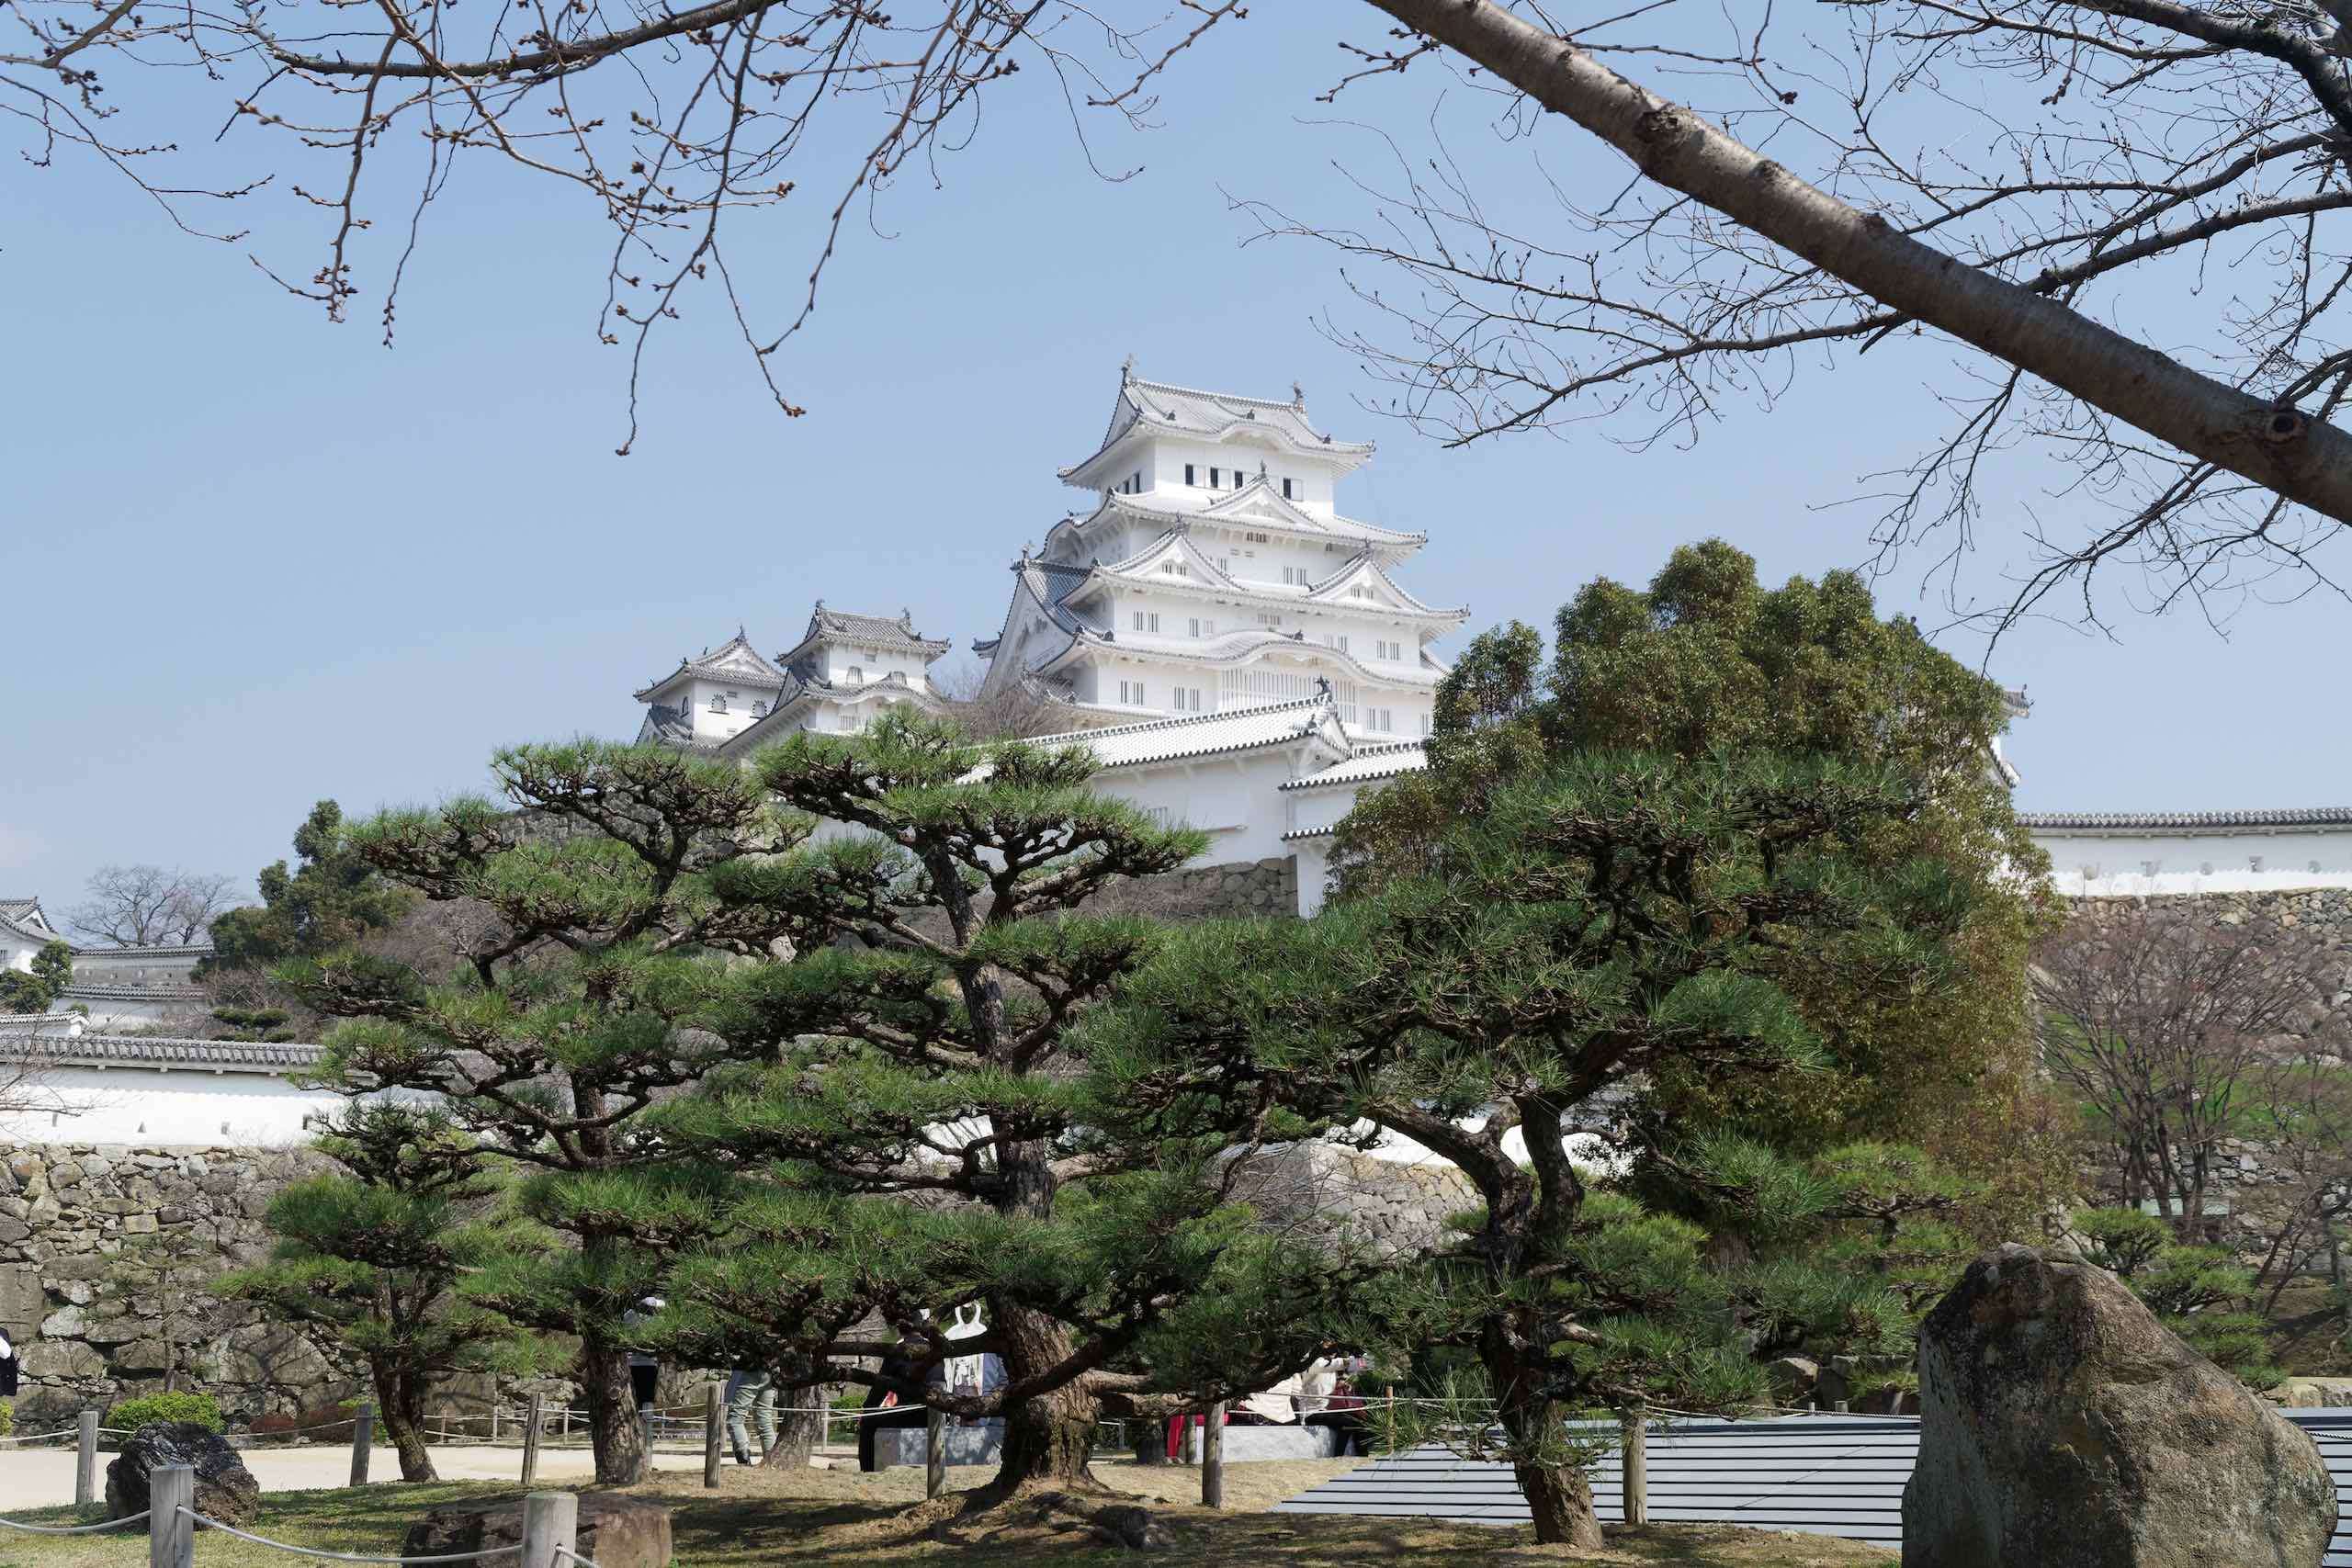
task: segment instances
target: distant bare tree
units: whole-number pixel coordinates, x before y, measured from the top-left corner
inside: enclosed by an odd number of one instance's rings
[[[2224,926],[2210,911],[2137,902],[2079,911],[2038,953],[2032,976],[2038,1033],[2045,1065],[2056,1081],[2081,1099],[2106,1143],[2126,1203],[2152,1202],[2185,1241],[2201,1240],[2221,1145],[2299,1125],[2342,1131],[2329,1063],[2339,1067],[2346,1047],[2343,1021],[2324,1005],[2345,962],[2297,929],[2254,918]]]
[[[103,866],[88,880],[86,900],[65,913],[70,927],[86,936],[121,947],[139,948],[191,944],[201,940],[214,918],[232,906],[234,880],[227,875],[201,874],[148,864]]]
[[[1069,706],[1056,703],[1024,682],[1009,682],[992,693],[986,690],[987,669],[966,660],[933,675],[931,682],[947,705],[948,715],[969,734],[983,739],[1030,739],[1084,728]]]

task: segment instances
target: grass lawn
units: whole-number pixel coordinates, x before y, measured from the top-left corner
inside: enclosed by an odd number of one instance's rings
[[[1197,1507],[1197,1471],[1100,1462],[1096,1472],[1107,1484],[1152,1503],[1171,1546],[1148,1555],[1122,1552],[1040,1524],[1004,1524],[993,1516],[959,1523],[955,1499],[921,1508],[922,1472],[904,1468],[868,1477],[849,1470],[781,1472],[728,1468],[720,1491],[705,1492],[695,1472],[674,1471],[631,1490],[672,1504],[677,1568],[898,1568],[910,1558],[932,1559],[942,1568],[1104,1568],[1113,1562],[1150,1562],[1174,1568],[1344,1568],[1385,1561],[1470,1567],[1565,1559],[1561,1552],[1535,1546],[1525,1529],[1267,1513],[1267,1506],[1342,1469],[1350,1461],[1233,1465],[1227,1472],[1227,1508],[1216,1514]],[[512,1483],[473,1482],[267,1494],[256,1533],[328,1551],[393,1553],[417,1514],[435,1503],[512,1495]],[[1577,1562],[1666,1568],[1847,1568],[1897,1561],[1883,1550],[1815,1537],[1702,1524],[1611,1529],[1607,1551],[1573,1556]],[[137,1528],[120,1536],[48,1538],[0,1530],[0,1568],[144,1568],[146,1536]],[[196,1568],[289,1568],[302,1561],[219,1535],[198,1537]],[[26,1523],[82,1523],[74,1507],[28,1512]],[[962,1487],[981,1483],[990,1471],[951,1472]]]

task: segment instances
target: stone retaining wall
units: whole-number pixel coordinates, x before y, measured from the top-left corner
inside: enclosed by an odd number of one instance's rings
[[[260,1260],[270,1242],[261,1219],[271,1198],[288,1182],[321,1167],[319,1157],[301,1152],[187,1146],[137,1147],[67,1144],[18,1146],[0,1155],[0,1318],[19,1348],[23,1379],[17,1403],[20,1428],[86,1404],[170,1389],[215,1393],[233,1421],[316,1406],[356,1386],[297,1333],[205,1288],[224,1271]]]

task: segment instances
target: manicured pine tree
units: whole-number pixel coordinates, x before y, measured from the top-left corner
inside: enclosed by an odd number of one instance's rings
[[[1110,1145],[1091,1131],[1085,1061],[1071,1027],[1154,952],[1161,934],[1147,920],[1088,916],[1084,906],[1119,882],[1178,868],[1206,842],[1087,787],[1096,764],[1083,750],[1002,741],[976,749],[950,726],[897,716],[859,737],[799,736],[757,758],[758,780],[786,805],[838,826],[790,855],[730,863],[715,881],[724,898],[786,919],[798,957],[725,975],[695,1020],[741,1055],[773,1055],[780,1065],[663,1108],[661,1135],[677,1150],[737,1169],[708,1247],[673,1276],[673,1312],[707,1314],[681,1332],[723,1332],[731,1324],[834,1358],[878,1355],[892,1340],[847,1341],[831,1328],[864,1302],[904,1329],[932,1313],[927,1363],[948,1355],[944,1316],[958,1302],[983,1302],[988,1332],[953,1349],[1001,1355],[1009,1384],[985,1396],[924,1389],[921,1374],[896,1391],[961,1415],[1006,1419],[1002,1468],[994,1494],[1083,1479],[1103,1401],[1155,1387],[1135,1350],[1198,1296],[1259,1302],[1269,1321],[1304,1321],[1329,1274],[1317,1257],[1274,1244],[1230,1198],[1223,1145]],[[872,1383],[879,1374],[835,1362],[833,1374]]]
[[[1935,990],[1962,972],[1952,949],[1984,889],[1928,860],[1884,864],[1853,852],[1921,810],[1918,790],[1893,771],[1766,755],[1697,761],[1618,752],[1585,752],[1513,771],[1464,814],[1417,840],[1418,864],[1307,921],[1199,928],[1173,936],[1168,952],[1087,1024],[1089,1060],[1133,1128],[1188,1134],[1290,1112],[1338,1130],[1364,1124],[1419,1143],[1464,1174],[1480,1200],[1455,1240],[1378,1305],[1392,1336],[1475,1350],[1541,1540],[1594,1546],[1601,1541],[1584,1468],[1594,1453],[1564,1424],[1573,1414],[1640,1404],[1719,1409],[1760,1398],[1763,1382],[1735,1314],[1878,1347],[1900,1317],[1869,1279],[1826,1280],[1783,1255],[1766,1266],[1728,1269],[1713,1260],[1697,1213],[1738,1200],[1750,1235],[1786,1241],[1837,1210],[1838,1188],[1767,1146],[1653,1114],[1652,1085],[1685,1071],[1722,1085],[1835,1083],[1834,1058],[1779,977],[1800,957],[1818,984],[1866,1001]],[[1669,1206],[1571,1158],[1570,1136],[1590,1130],[1652,1189],[1669,1181],[1690,1196]]]
[[[356,1359],[367,1367],[377,1411],[408,1482],[437,1480],[423,1431],[427,1396],[437,1382],[453,1374],[520,1369],[529,1364],[529,1343],[504,1319],[467,1298],[458,1288],[466,1271],[504,1244],[490,1212],[495,1201],[496,1178],[467,1156],[469,1141],[444,1112],[424,1107],[364,1100],[347,1107],[312,1145],[343,1168],[298,1180],[272,1198],[265,1221],[278,1239],[266,1262],[221,1280],[220,1293],[262,1304],[276,1321],[298,1325],[334,1359]]]
[[[540,1228],[537,1241],[500,1250],[467,1278],[467,1294],[529,1329],[577,1337],[598,1482],[624,1485],[638,1478],[645,1460],[628,1379],[629,1314],[660,1288],[672,1240],[709,1201],[705,1172],[670,1157],[641,1131],[646,1111],[729,1058],[726,1043],[681,1026],[700,999],[703,972],[733,958],[765,958],[785,927],[760,907],[717,897],[712,883],[727,867],[797,843],[806,825],[776,809],[741,769],[667,750],[588,742],[505,750],[492,762],[503,800],[467,797],[433,809],[390,811],[345,831],[338,846],[423,898],[465,907],[466,918],[442,922],[462,942],[457,980],[430,986],[407,967],[349,952],[286,964],[278,976],[316,1010],[350,1020],[329,1032],[320,1078],[350,1094],[404,1089],[435,1095],[462,1138],[441,1147],[439,1158],[470,1170],[492,1162],[521,1168],[513,1190],[515,1217]]]

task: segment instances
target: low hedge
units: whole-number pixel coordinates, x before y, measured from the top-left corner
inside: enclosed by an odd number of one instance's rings
[[[117,1402],[107,1412],[105,1426],[128,1432],[156,1422],[187,1423],[201,1426],[216,1433],[223,1430],[225,1424],[217,1400],[213,1395],[185,1393],[168,1393],[133,1397]]]

